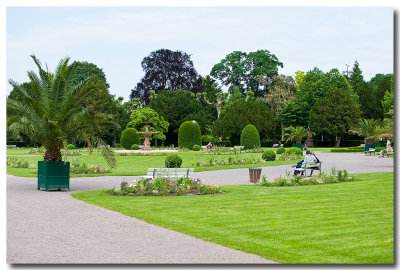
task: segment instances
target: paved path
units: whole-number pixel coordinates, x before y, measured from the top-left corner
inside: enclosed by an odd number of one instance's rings
[[[67,263],[71,264],[96,263],[138,263],[142,264],[151,263],[218,263],[274,263],[255,255],[231,249],[141,221],[127,216],[73,199],[69,193],[87,190],[105,189],[117,186],[123,180],[132,180],[133,177],[121,177],[115,176],[72,178],[70,182],[71,192],[52,192],[36,191],[36,178],[26,178],[7,175],[7,263],[13,264],[26,263],[32,264],[41,263]],[[355,154],[331,153],[327,154],[319,153],[318,157],[323,161],[323,171],[328,171],[334,166],[338,169],[347,169],[349,173],[393,171],[393,158],[379,158],[375,156],[365,156],[359,153]],[[226,185],[231,184],[249,184],[248,169],[236,169],[217,171],[194,173],[208,184]],[[263,172],[269,179],[281,175],[285,175],[286,170],[293,171],[290,165],[271,167],[264,167]]]

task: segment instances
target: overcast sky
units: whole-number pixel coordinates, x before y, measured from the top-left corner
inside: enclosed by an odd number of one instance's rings
[[[347,63],[352,67],[355,60],[359,61],[365,79],[368,80],[377,73],[393,73],[393,8],[385,7],[319,7],[301,7],[297,8],[285,7],[168,7],[164,8],[122,7],[117,8],[107,7],[7,7],[7,79],[12,79],[22,83],[28,80],[26,74],[27,70],[36,70],[29,54],[34,54],[53,71],[60,58],[68,56],[75,60],[91,62],[102,68],[110,85],[110,92],[127,100],[131,91],[143,76],[141,61],[151,52],[161,48],[183,51],[191,55],[196,69],[203,76],[209,74],[213,66],[231,52],[237,50],[248,52],[265,49],[276,55],[285,66],[278,73],[293,76],[296,70],[307,71],[317,66],[325,72],[335,67],[344,72]],[[11,92],[11,87],[7,85],[7,93]]]

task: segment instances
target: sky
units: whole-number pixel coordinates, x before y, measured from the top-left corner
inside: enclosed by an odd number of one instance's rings
[[[351,69],[355,61],[359,62],[365,79],[369,81],[376,73],[393,73],[393,7],[388,7],[39,7],[7,6],[6,11],[7,21],[6,32],[7,78],[22,83],[28,80],[26,73],[30,70],[37,71],[29,55],[34,54],[53,72],[60,59],[67,56],[74,60],[91,62],[102,68],[110,85],[110,93],[128,100],[131,91],[144,75],[140,62],[153,51],[160,49],[180,50],[190,54],[195,68],[203,76],[208,75],[213,67],[232,51],[241,51],[248,52],[265,49],[277,56],[284,66],[278,70],[280,74],[293,76],[297,70],[308,71],[316,67],[326,72],[333,68],[337,68],[343,72],[348,64]],[[9,83],[6,90],[8,94],[11,90]]]

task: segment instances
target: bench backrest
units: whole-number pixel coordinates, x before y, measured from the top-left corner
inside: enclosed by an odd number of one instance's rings
[[[310,167],[314,168],[316,167],[320,168],[321,167],[321,163],[319,162],[304,162],[303,164],[304,168],[312,168]]]
[[[163,177],[169,177],[173,178],[188,177],[188,179],[193,172],[194,172],[194,168],[148,168],[147,175],[148,176],[152,176],[152,178]]]

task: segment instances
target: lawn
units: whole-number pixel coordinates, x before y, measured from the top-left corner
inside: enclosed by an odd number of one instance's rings
[[[74,198],[161,226],[235,249],[256,254],[280,263],[301,264],[307,263],[316,264],[390,264],[394,263],[393,178],[393,173],[373,173],[369,174],[355,174],[356,180],[351,182],[310,186],[276,187],[265,187],[252,185],[230,186],[223,186],[224,194],[197,196],[167,197],[117,197],[108,195],[106,191],[90,191],[71,194]]]
[[[207,162],[211,159],[226,160],[230,157],[235,159],[254,158],[261,158],[262,154],[260,153],[245,153],[237,155],[204,155],[205,151],[185,151],[177,153],[183,158],[182,168],[194,168],[195,172],[226,169],[249,168],[264,166],[275,166],[291,164],[298,162],[299,160],[278,161],[278,160],[255,164],[227,165],[206,167],[196,166],[196,162],[202,161]],[[145,175],[148,168],[161,168],[165,167],[165,162],[166,155],[155,154],[142,156],[121,156],[116,153],[117,163],[117,168],[104,175],[130,176]],[[35,156],[20,156],[19,159],[26,161],[30,164],[37,164],[37,161],[43,160],[43,153],[30,153],[28,148],[19,148],[17,149],[7,149],[7,155],[37,155]],[[105,160],[101,156],[99,152],[95,151],[90,155],[88,155],[88,151],[82,150],[80,153],[84,155],[75,156],[78,162],[93,165],[100,165],[107,167]],[[33,177],[37,176],[37,168],[12,168],[7,165],[7,173],[17,176],[26,177]],[[78,175],[71,175],[72,177],[93,176],[99,176],[99,174],[87,175],[89,174],[82,174]],[[74,157],[69,155],[66,160],[72,161]]]

